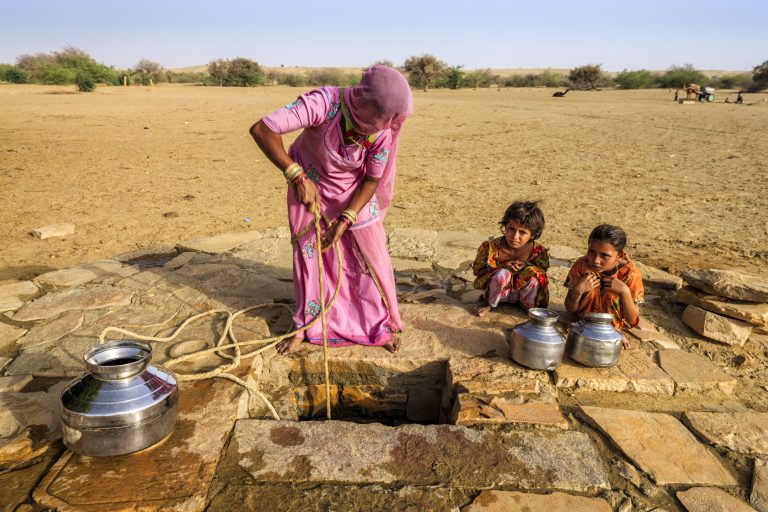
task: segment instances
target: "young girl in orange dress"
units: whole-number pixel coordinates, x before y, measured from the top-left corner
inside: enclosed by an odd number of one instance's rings
[[[544,216],[537,202],[525,201],[518,201],[510,204],[499,224],[503,236],[489,238],[479,247],[473,266],[473,272],[476,277],[473,287],[486,291],[474,313],[481,317],[502,302],[517,303],[526,310],[532,307],[547,307],[549,299],[546,270],[550,267],[548,250],[537,241],[541,235],[545,225]]]
[[[626,250],[626,234],[622,228],[607,224],[603,224],[594,228],[588,238],[588,252],[574,263],[566,279],[565,286],[569,289],[565,301],[565,309],[580,320],[590,312],[610,313],[614,316],[613,325],[618,331],[623,327],[636,327],[640,321],[639,306],[643,301],[644,291],[640,272],[629,259]],[[624,343],[625,348],[630,348],[626,339]]]

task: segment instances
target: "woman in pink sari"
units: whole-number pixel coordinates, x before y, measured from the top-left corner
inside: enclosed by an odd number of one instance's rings
[[[392,198],[395,174],[395,161],[401,125],[412,112],[412,96],[407,80],[395,69],[378,65],[365,70],[359,85],[350,88],[324,87],[310,92],[259,121],[251,127],[250,133],[262,151],[283,173],[289,184],[287,201],[290,230],[293,238],[293,268],[296,305],[293,322],[298,329],[320,314],[318,270],[316,258],[323,257],[325,300],[328,304],[337,285],[337,263],[332,245],[338,241],[343,267],[341,287],[335,303],[326,313],[328,346],[346,346],[352,344],[380,346],[394,352],[399,348],[399,339],[392,334],[403,330],[398,310],[393,272],[382,222]],[[278,344],[277,349],[282,354],[292,353],[304,339],[317,345],[322,343],[321,323],[317,322],[301,334]],[[319,202],[321,215],[329,221],[319,245],[312,225],[314,217],[309,208]],[[286,153],[281,135],[299,129],[304,129]]]

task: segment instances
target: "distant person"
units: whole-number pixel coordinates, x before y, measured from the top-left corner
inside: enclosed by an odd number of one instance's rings
[[[499,224],[503,236],[493,237],[481,244],[472,267],[475,276],[474,287],[485,291],[480,303],[475,309],[475,315],[482,316],[501,303],[517,303],[525,310],[535,307],[546,307],[549,300],[547,270],[550,264],[548,251],[538,240],[545,226],[544,216],[537,202],[527,201],[516,201],[509,206]]]
[[[335,304],[327,312],[327,338],[330,345],[338,347],[354,344],[383,347],[392,352],[398,350],[400,341],[396,334],[402,330],[393,271],[382,221],[392,199],[395,174],[395,164],[401,127],[412,111],[412,93],[406,78],[392,67],[375,65],[365,71],[358,85],[348,88],[324,87],[311,91],[254,124],[249,131],[260,149],[282,172],[287,182],[288,221],[293,239],[293,278],[296,307],[293,320],[297,330],[312,322],[321,313],[318,258],[323,258],[324,271],[325,305],[329,303],[338,282],[336,259],[327,251],[338,241],[343,264],[342,282]],[[280,354],[291,354],[304,340],[316,344],[322,344],[321,323],[316,322],[303,332],[278,344],[277,349]],[[315,204],[319,205],[324,235],[317,241],[310,209]],[[303,130],[286,152],[282,134]]]
[[[739,91],[735,102],[737,104],[743,104],[744,100],[743,101],[742,91]]]
[[[636,327],[640,321],[639,304],[643,303],[644,293],[641,274],[629,259],[625,249],[627,239],[624,230],[617,226],[603,224],[594,228],[588,237],[588,253],[576,261],[570,270],[565,282],[568,291],[565,301],[565,307],[568,313],[579,320],[589,313],[609,313],[613,315],[613,325],[618,331],[623,327]],[[631,348],[626,338],[623,343],[625,348]]]
[[[725,103],[730,103],[730,98],[727,96],[724,102]]]

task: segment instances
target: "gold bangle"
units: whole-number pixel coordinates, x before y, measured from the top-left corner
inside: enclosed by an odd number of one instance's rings
[[[298,163],[294,162],[288,166],[283,172],[285,178],[288,179],[289,175],[296,169],[294,168],[300,167]]]
[[[286,180],[290,182],[292,181],[303,172],[303,168],[297,164],[296,163],[295,167],[291,168],[285,175]]]
[[[354,210],[350,209],[349,209],[342,211],[340,215],[343,216],[347,217],[353,224],[356,222],[357,218],[357,214]]]

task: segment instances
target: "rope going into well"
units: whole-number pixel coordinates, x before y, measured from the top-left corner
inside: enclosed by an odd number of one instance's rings
[[[156,337],[143,335],[117,327],[107,327],[99,334],[99,343],[104,344],[107,333],[119,333],[142,341],[168,342],[173,340],[191,323],[201,318],[218,314],[226,314],[225,328],[213,348],[205,349],[168,360],[164,365],[168,368],[213,352],[223,358],[232,362],[209,371],[196,373],[174,373],[180,382],[203,380],[210,378],[224,378],[236,383],[261,400],[269,410],[274,419],[279,420],[279,415],[267,397],[258,388],[258,379],[253,386],[229,372],[240,366],[243,359],[251,358],[273,347],[281,341],[301,333],[320,321],[322,326],[324,374],[326,393],[326,417],[331,420],[331,402],[327,339],[326,313],[334,304],[341,286],[342,270],[342,256],[337,241],[333,246],[337,255],[337,284],[332,297],[326,307],[323,271],[323,266],[320,242],[322,233],[320,224],[321,216],[318,203],[313,203],[311,210],[314,217],[314,226],[317,240],[320,298],[320,314],[302,327],[281,335],[260,339],[249,340],[241,342],[237,340],[232,329],[233,321],[240,315],[253,310],[276,306],[291,309],[287,304],[259,304],[233,312],[223,309],[212,310],[189,317],[173,333],[166,337]],[[263,343],[267,344],[253,351],[243,355],[240,348]],[[309,231],[311,225],[307,225],[293,240],[300,238]],[[234,349],[234,355],[225,354],[224,349]],[[221,345],[228,337],[232,343]]]

